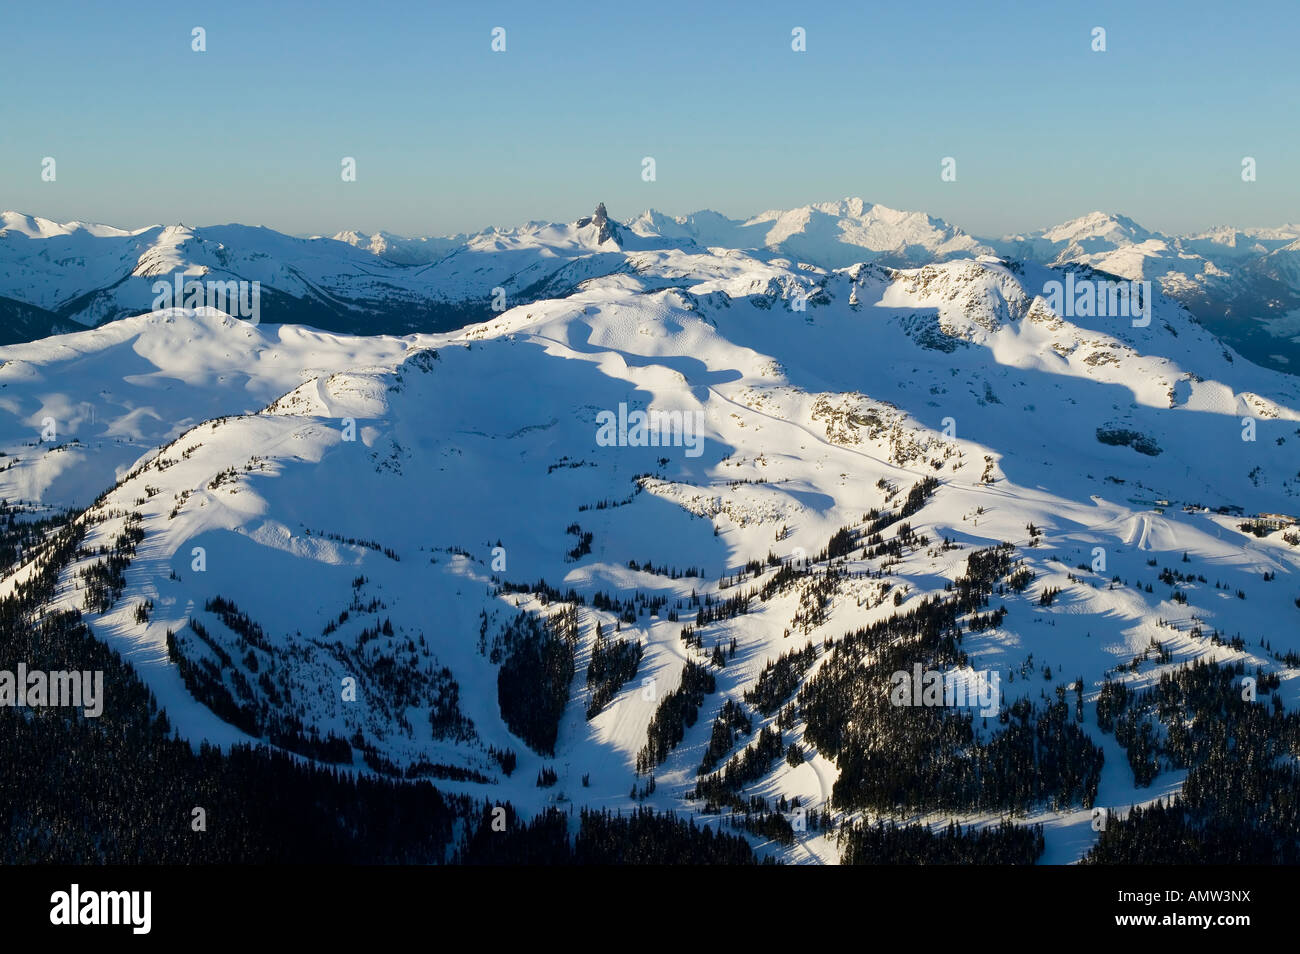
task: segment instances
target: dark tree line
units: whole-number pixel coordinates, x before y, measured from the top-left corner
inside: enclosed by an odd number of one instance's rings
[[[916,534],[909,523],[900,523],[893,538],[885,542],[879,532],[869,535],[861,559],[868,560],[884,557],[901,558],[905,553],[914,551],[928,545],[930,539],[923,534]]]
[[[0,519],[3,523],[3,531],[0,535],[0,572],[16,566],[31,550],[36,548],[47,536],[65,524],[71,515],[62,511],[40,516],[41,510],[34,507],[27,507],[0,499]]]
[[[977,735],[971,709],[893,705],[890,698],[891,676],[896,670],[911,673],[918,662],[924,670],[947,670],[965,666],[960,617],[986,608],[993,587],[1014,568],[1010,543],[970,554],[966,574],[950,586],[951,597],[929,597],[908,610],[844,636],[815,675],[799,692],[798,704],[806,724],[806,739],[841,768],[831,796],[839,809],[908,810],[923,809],[1028,811],[1033,805],[1093,804],[1100,775],[1102,752],[1072,720],[1064,700],[1040,707],[1023,700],[998,712],[992,734]]]
[[[1188,770],[1181,794],[1170,804],[1132,810],[1125,819],[1112,818],[1085,860],[1094,863],[1155,864],[1171,863],[1252,864],[1300,864],[1300,715],[1285,710],[1277,692],[1279,676],[1261,671],[1248,672],[1243,662],[1217,664],[1198,661],[1163,674],[1156,686],[1136,692],[1113,682],[1104,686],[1098,705],[1099,726],[1128,748],[1139,748],[1134,775],[1171,768]],[[1255,699],[1250,699],[1243,679],[1254,678]]]
[[[92,633],[78,611],[46,612],[61,572],[74,559],[87,527],[81,522],[52,527],[28,577],[0,600],[0,658],[25,661],[31,669],[103,671],[105,707],[99,718],[88,718],[75,708],[0,709],[0,728],[5,768],[0,774],[0,864],[224,864],[295,863],[318,864],[434,864],[449,860],[486,860],[452,853],[455,826],[491,837],[490,860],[511,864],[529,861],[592,863],[754,863],[754,856],[744,839],[648,810],[624,817],[584,813],[577,836],[552,853],[531,852],[527,841],[490,831],[491,805],[441,793],[427,782],[393,780],[313,765],[275,749],[237,745],[226,751],[204,744],[197,750],[175,734],[152,694],[121,656]],[[553,812],[533,828],[555,827]],[[513,753],[503,752],[498,761],[513,768]],[[193,809],[204,809],[201,826]]]
[[[177,666],[187,690],[222,719],[250,735],[304,756],[326,762],[349,763],[353,761],[353,750],[347,741],[331,733],[322,739],[314,726],[305,731],[299,714],[281,707],[291,704],[290,690],[283,669],[277,671],[264,663],[256,680],[260,693],[255,690],[244,670],[235,664],[231,656],[198,620],[191,620],[188,628],[178,633],[168,630],[166,640],[169,658]],[[186,637],[190,632],[196,639],[192,644]],[[259,664],[254,664],[251,671],[258,672]]]
[[[860,823],[841,829],[838,838],[842,850],[841,863],[848,865],[904,864],[909,865],[950,865],[961,864],[984,865],[1034,864],[1044,850],[1044,838],[1041,824],[1030,827],[1004,822],[997,826],[979,829],[965,828],[953,822],[937,833],[919,823],[900,827],[892,822]]]
[[[639,808],[627,815],[584,809],[578,815],[576,832],[570,833],[571,816],[552,807],[525,822],[508,802],[499,806],[484,804],[477,822],[463,837],[454,859],[457,863],[491,865],[655,865],[706,864],[729,865],[758,863],[749,844],[743,837],[715,830],[669,813],[658,813],[648,808]]]
[[[120,864],[135,863],[438,863],[451,843],[454,819],[472,811],[469,799],[445,797],[427,783],[398,783],[305,764],[286,754],[262,747],[234,746],[228,753],[204,744],[196,751],[173,733],[167,717],[130,665],[89,630],[78,612],[45,613],[42,606],[53,598],[58,574],[73,557],[85,524],[62,526],[46,543],[31,579],[0,600],[0,657],[26,661],[32,669],[104,671],[104,709],[99,718],[88,718],[74,708],[0,709],[5,768],[0,774],[0,860],[4,863]],[[196,806],[205,810],[206,831],[194,831]]]
[[[638,774],[647,774],[663,762],[684,737],[685,729],[694,725],[698,718],[698,713],[706,695],[716,691],[715,676],[706,668],[688,660],[683,670],[680,685],[662,698],[648,726],[646,743],[636,756],[636,770]]]
[[[629,560],[627,565],[632,570],[650,573],[667,577],[671,579],[690,578],[696,578],[703,577],[703,569],[696,567],[688,567],[683,570],[666,565],[655,566],[652,561],[648,560],[643,563],[639,563],[635,560]]]
[[[939,487],[938,478],[927,475],[911,487],[898,511],[873,509],[866,514],[864,535],[868,537],[878,534],[897,521],[909,517],[921,510]]]
[[[738,738],[749,735],[752,731],[752,722],[741,705],[728,698],[724,703],[712,726],[710,738],[698,774],[702,775],[712,771],[731,750]]]
[[[744,700],[765,716],[772,716],[798,687],[800,681],[816,659],[817,651],[810,640],[803,649],[789,651],[767,664],[761,672],[754,686],[744,694]]]
[[[706,811],[714,811],[727,804],[741,811],[744,807],[744,801],[739,794],[743,787],[758,781],[766,775],[774,762],[783,756],[784,748],[781,730],[775,726],[762,728],[753,746],[749,746],[728,760],[723,769],[698,780],[691,797],[704,800]]]
[[[697,627],[730,619],[748,612],[759,592],[756,586],[745,593],[717,600],[710,594],[706,594],[703,604],[698,611],[695,623]]]
[[[634,678],[643,655],[643,646],[639,640],[634,643],[624,639],[612,640],[606,636],[601,625],[597,623],[596,636],[591,659],[588,666],[586,683],[591,693],[586,715],[589,720],[595,717],[613,698],[624,684]]]
[[[540,755],[554,755],[560,720],[569,700],[571,685],[575,670],[574,658],[577,635],[576,611],[572,606],[555,611],[542,625],[523,625],[509,644],[508,653],[498,671],[498,700],[502,717],[508,728]]]
[[[124,529],[116,536],[111,546],[100,548],[102,557],[89,566],[80,570],[79,575],[85,587],[82,607],[88,611],[101,614],[108,612],[120,596],[126,584],[125,572],[135,554],[137,545],[144,539],[140,513],[132,512],[126,515]]]

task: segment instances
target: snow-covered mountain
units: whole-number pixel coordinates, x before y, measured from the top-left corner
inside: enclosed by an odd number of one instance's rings
[[[157,281],[260,282],[263,320],[361,334],[448,330],[488,318],[502,307],[574,291],[583,281],[630,269],[635,253],[646,250],[727,248],[832,270],[867,261],[891,267],[911,267],[989,254],[1047,265],[1082,264],[1123,278],[1156,282],[1208,327],[1255,362],[1293,372],[1300,364],[1300,226],[1257,229],[1220,228],[1182,237],[1151,232],[1123,215],[1097,212],[1041,231],[983,240],[930,216],[848,198],[734,220],[711,210],[673,217],[650,209],[622,224],[607,218],[603,210],[574,224],[535,223],[466,235],[405,238],[385,232],[342,231],[331,238],[296,239],[265,228],[158,226],[132,231],[76,222],[63,224],[14,212],[0,213],[0,342],[17,342],[146,312],[159,303],[153,287]]]
[[[1164,292],[1184,304],[1202,323],[1254,361],[1294,373],[1300,366],[1300,268],[1295,267],[1300,226],[1286,225],[1271,229],[1239,229],[1224,227],[1190,235],[1172,236],[1150,232],[1123,215],[1095,212],[1062,225],[1029,234],[1008,236],[992,243],[1005,256],[1056,265],[1078,262],[1126,279],[1157,281]]]
[[[868,261],[899,268],[988,253],[993,250],[957,228],[923,213],[900,211],[848,197],[838,202],[819,203],[783,211],[767,211],[746,220],[734,220],[710,211],[672,218],[649,209],[629,223],[630,230],[639,235],[684,239],[701,246],[765,251],[830,269]]]
[[[322,329],[370,334],[455,328],[489,316],[523,297],[571,291],[583,279],[628,267],[623,251],[602,211],[597,225],[593,215],[570,224],[532,223],[513,230],[489,230],[469,237],[410,239],[346,232],[334,238],[293,238],[269,229],[239,225],[202,227],[156,226],[132,232],[78,223],[63,224],[5,212],[0,237],[0,318],[11,317],[0,339],[25,340],[77,326],[90,326],[151,311],[159,304],[158,284],[259,282],[261,322],[309,324]],[[630,235],[629,250],[657,244]]]
[[[181,267],[260,276],[312,295],[437,287],[451,303],[506,287],[506,310],[449,332],[357,337],[179,308],[127,318],[93,329],[0,349],[0,497],[72,509],[84,535],[46,609],[80,609],[97,635],[124,652],[184,736],[226,744],[256,738],[365,771],[435,779],[440,787],[537,811],[554,804],[675,809],[709,824],[759,798],[788,817],[798,807],[840,819],[1043,824],[1046,861],[1076,861],[1096,843],[1094,805],[1123,810],[1178,792],[1188,774],[1174,765],[1140,778],[1132,737],[1104,728],[1117,681],[1138,692],[1181,663],[1211,660],[1273,670],[1299,651],[1300,539],[1284,518],[1300,509],[1300,379],[1249,363],[1158,290],[1147,322],[1059,313],[1043,291],[1056,281],[1093,281],[1105,262],[1064,267],[1055,257],[1100,256],[1161,241],[1126,220],[1090,218],[1018,241],[1052,265],[995,259],[982,244],[933,220],[851,201],[732,222],[712,213],[671,220],[650,212],[622,226],[606,215],[474,236],[430,264],[405,267],[341,241],[288,239],[241,227],[113,234],[30,223],[83,254],[106,282],[110,254],[142,280]],[[1001,675],[997,716],[918,735],[888,702],[890,671],[915,664]],[[754,835],[759,850],[794,862],[838,861],[844,847],[813,820],[796,838]],[[71,265],[41,286],[36,252],[23,275],[53,305],[71,290]],[[10,594],[48,565],[34,543],[0,584]],[[1287,712],[1300,705],[1300,672],[1285,663],[1274,692]],[[938,791],[924,775],[931,761],[953,779],[981,764],[962,793]],[[1078,696],[1078,718],[1055,723],[1054,701]],[[957,628],[921,625],[949,605]],[[882,752],[898,787],[880,792]],[[945,260],[894,268],[911,254]]]
[[[384,231],[368,234],[352,230],[346,230],[334,234],[333,239],[367,251],[379,257],[400,265],[425,265],[434,262],[467,240],[468,236],[406,238]]]

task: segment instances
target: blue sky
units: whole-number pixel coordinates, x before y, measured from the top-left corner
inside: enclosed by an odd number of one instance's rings
[[[405,234],[443,234],[535,219],[571,220],[603,200],[617,219],[650,207],[677,214],[708,207],[734,216],[854,195],[893,207],[927,211],[981,235],[1047,226],[1098,208],[1128,214],[1149,228],[1178,232],[1227,223],[1248,226],[1300,221],[1300,4],[1289,2],[1189,2],[802,4],[754,2],[544,3],[439,2],[187,3],[134,1],[129,4],[20,2],[0,4],[0,31],[8,53],[0,105],[0,208],[115,225],[250,223],[298,234],[383,229]],[[940,182],[940,160],[957,159],[957,181]],[[1243,156],[1257,159],[1257,182],[1241,182]],[[341,181],[342,157],[356,157],[357,181]],[[506,28],[506,52],[491,52],[491,29]],[[1094,26],[1106,28],[1107,52],[1090,50]],[[40,180],[44,156],[57,159],[57,181]],[[191,51],[191,29],[206,29],[207,52]],[[656,158],[656,182],[641,180],[642,157]],[[791,29],[806,29],[807,52],[791,50]]]

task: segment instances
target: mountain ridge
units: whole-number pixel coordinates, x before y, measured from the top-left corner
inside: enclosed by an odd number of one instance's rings
[[[333,237],[297,238],[258,226],[152,226],[131,231],[77,222],[63,224],[18,212],[0,215],[0,296],[32,309],[0,329],[0,335],[14,341],[47,328],[94,324],[150,310],[155,300],[151,279],[260,282],[268,321],[304,324],[350,333],[397,333],[448,330],[482,318],[505,302],[567,294],[593,276],[627,270],[638,252],[675,248],[728,248],[831,270],[867,261],[899,269],[986,255],[1040,264],[1086,266],[1132,281],[1156,283],[1235,348],[1259,364],[1295,373],[1300,361],[1300,226],[1249,229],[1224,226],[1182,236],[1149,231],[1124,214],[1094,211],[1055,226],[996,238],[979,238],[941,219],[848,197],[734,219],[708,209],[676,217],[649,209],[621,223],[602,212],[603,225],[591,227],[595,214],[566,223],[537,222],[452,236],[401,237],[385,232],[340,231]]]
[[[1149,805],[1180,785],[1178,773],[1139,776],[1103,719],[1108,682],[1140,689],[1182,662],[1272,667],[1300,645],[1286,625],[1300,572],[1300,538],[1249,521],[1297,510],[1300,380],[1244,361],[1172,298],[1152,289],[1149,321],[1055,312],[1042,291],[1052,281],[1098,277],[1089,266],[961,258],[903,269],[872,261],[839,269],[807,268],[774,253],[656,241],[591,217],[588,222],[494,234],[458,253],[468,267],[550,290],[448,332],[355,336],[236,318],[216,310],[171,308],[0,350],[0,498],[69,511],[85,540],[65,556],[43,613],[73,612],[133,665],[181,737],[225,747],[256,741],[352,772],[434,781],[444,791],[506,801],[530,815],[570,803],[679,811],[708,826],[762,799],[768,813],[792,802],[838,819],[897,816],[989,826],[1010,814],[1044,830],[1044,861],[1076,862],[1097,844],[1090,806]],[[946,739],[924,713],[881,708],[889,678],[861,660],[887,659],[1002,677],[997,718],[943,715],[955,748],[876,766],[877,744],[835,714],[850,699],[893,749]],[[989,603],[961,609],[951,651],[914,645],[906,627],[973,585],[989,565]],[[764,855],[802,863],[841,859],[834,835],[814,824],[798,839],[755,835]],[[1012,711],[1050,726],[1049,691],[1072,699],[1079,679],[1077,728],[1022,749]],[[624,422],[652,410],[679,424],[654,440],[601,440],[601,413]],[[985,766],[968,793],[941,792],[908,771],[959,763]],[[0,596],[49,569],[50,545],[34,539],[18,552]],[[1288,709],[1300,704],[1300,673],[1283,666],[1276,693]],[[858,646],[874,626],[901,626],[897,645]],[[1011,750],[1032,764],[1008,775],[987,752]],[[701,687],[688,721],[674,708],[691,679]],[[531,253],[538,243],[573,254],[542,268]],[[1052,782],[1051,759],[1084,772]],[[1047,788],[1025,793],[1014,781],[1031,775]],[[879,795],[872,778],[901,786]]]

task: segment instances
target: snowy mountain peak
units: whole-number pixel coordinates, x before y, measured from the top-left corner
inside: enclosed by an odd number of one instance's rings
[[[61,236],[70,236],[79,233],[93,237],[122,237],[136,235],[149,230],[145,229],[130,231],[105,225],[76,221],[61,223],[41,217],[15,211],[0,212],[0,237],[8,238],[13,235],[21,235],[28,238],[43,239]]]
[[[580,218],[575,225],[580,229],[591,227],[596,230],[596,244],[602,244],[611,240],[617,241],[616,227],[609,220],[604,202],[599,202],[591,216]]]
[[[181,223],[132,231],[76,222],[62,223],[18,212],[0,213],[0,339],[14,341],[140,313],[152,306],[154,280],[173,275],[262,283],[267,321],[365,333],[447,329],[478,319],[494,288],[504,288],[511,302],[568,295],[580,285],[622,274],[635,256],[669,250],[698,256],[716,248],[773,265],[783,261],[828,271],[863,263],[905,269],[988,256],[1052,266],[1079,264],[1134,281],[1152,281],[1252,361],[1288,370],[1300,367],[1300,339],[1293,330],[1300,307],[1300,228],[1217,228],[1192,236],[1171,236],[1149,230],[1122,213],[1096,211],[1044,229],[995,241],[978,238],[939,218],[851,197],[764,212],[741,220],[707,209],[676,217],[649,209],[622,225],[601,202],[590,215],[565,222],[542,221],[454,236],[407,238],[384,231],[344,230],[329,238],[304,239],[241,224],[190,227]]]
[[[1025,236],[1010,236],[1010,240],[1039,240],[1057,245],[1080,245],[1087,251],[1096,251],[1103,245],[1112,248],[1141,243],[1153,238],[1163,237],[1144,228],[1132,219],[1121,214],[1095,211],[1085,215]]]
[[[837,201],[814,203],[786,210],[772,209],[744,220],[731,219],[709,209],[685,216],[669,217],[649,209],[628,225],[638,235],[690,241],[701,246],[762,251],[824,267],[839,268],[870,260],[894,267],[911,267],[958,257],[969,257],[994,251],[960,229],[924,213],[897,210],[851,196]]]
[[[367,233],[356,230],[343,230],[331,236],[332,240],[344,243],[398,265],[426,265],[438,260],[466,241],[468,237],[464,234],[453,236],[434,236],[410,238],[382,230],[374,233]]]

